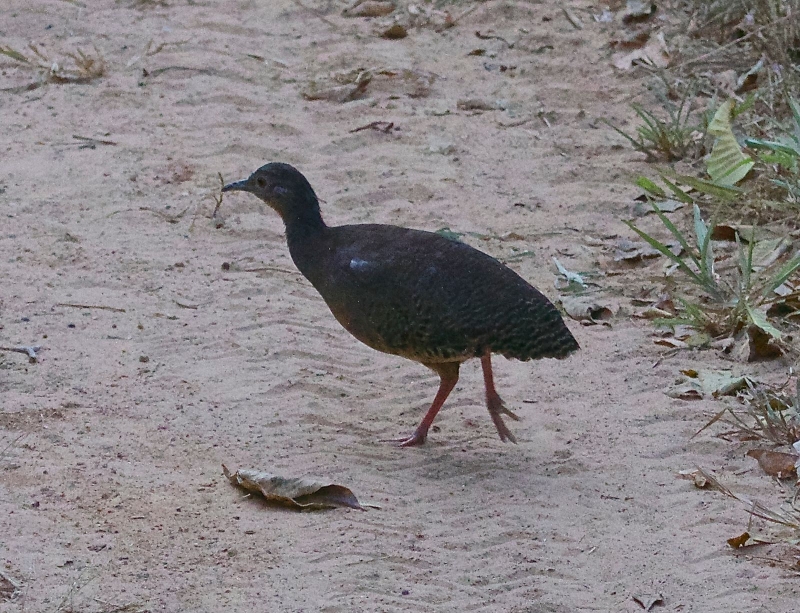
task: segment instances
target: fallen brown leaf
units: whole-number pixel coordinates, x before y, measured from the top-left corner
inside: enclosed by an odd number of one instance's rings
[[[781,479],[793,478],[797,475],[796,466],[797,457],[793,454],[762,449],[754,449],[747,452],[747,455],[756,459],[759,465],[767,475]]]
[[[588,296],[574,296],[566,295],[559,298],[567,314],[572,318],[583,323],[598,324],[609,325],[607,321],[613,318],[614,312],[609,305],[598,303],[596,297]]]
[[[663,32],[660,32],[654,36],[651,36],[647,43],[641,49],[637,49],[627,54],[615,54],[612,58],[612,62],[615,67],[621,70],[629,70],[638,62],[661,68],[665,68],[669,66],[670,56],[666,43]]]
[[[315,81],[310,82],[301,94],[306,100],[325,100],[333,102],[344,103],[354,100],[362,96],[372,79],[372,75],[368,71],[364,71],[356,75],[353,82],[342,85],[320,84]]]
[[[299,509],[307,509],[312,510],[341,507],[365,510],[351,490],[343,486],[307,478],[288,478],[252,469],[241,469],[232,474],[223,464],[223,472],[232,484],[242,488],[262,495],[267,501]]]
[[[352,4],[343,10],[342,15],[349,17],[378,17],[387,15],[391,13],[395,10],[395,3],[383,0],[357,0]]]
[[[726,540],[729,546],[735,549],[745,546],[747,542],[750,538],[750,534],[746,531],[738,536]]]
[[[387,39],[394,40],[400,39],[404,38],[408,36],[408,32],[406,28],[401,24],[396,23],[384,30],[381,34],[382,37]]]

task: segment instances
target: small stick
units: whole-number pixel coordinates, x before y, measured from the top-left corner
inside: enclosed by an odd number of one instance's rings
[[[530,117],[508,123],[496,122],[498,126],[502,128],[506,128],[517,127],[525,124],[530,122],[534,118]]]
[[[272,266],[264,266],[262,267],[253,268],[245,269],[241,269],[241,272],[246,272],[250,273],[271,271],[272,272],[278,272],[295,276],[301,276],[300,273],[294,270],[286,269],[281,268]]]
[[[117,143],[113,141],[107,140],[98,139],[77,135],[73,135],[73,139],[79,140],[84,142],[79,146],[82,148],[90,148],[94,149],[97,144],[110,145],[117,145]]]
[[[29,362],[33,363],[37,362],[38,358],[37,352],[43,348],[40,346],[18,346],[16,347],[0,346],[0,351],[4,351],[20,353],[28,356]]]
[[[219,196],[213,196],[216,203],[216,205],[212,213],[212,219],[216,217],[219,210],[222,204],[223,198],[223,194],[221,190],[220,192]],[[223,177],[219,172],[218,176],[220,183],[221,189],[225,184]]]
[[[475,34],[476,37],[482,40],[497,40],[501,41],[506,44],[509,49],[513,49],[516,42],[513,43],[498,35],[494,35],[484,34],[479,31],[476,31]]]
[[[562,10],[567,18],[574,27],[579,30],[583,29],[583,24],[578,18],[571,10],[566,7],[562,6]]]
[[[394,126],[394,122],[378,121],[374,121],[366,125],[358,127],[349,131],[353,133],[369,129],[371,129],[385,133],[389,133]]]
[[[177,300],[172,299],[174,300],[172,301],[178,306],[182,308],[195,310],[199,308],[199,305],[194,305],[186,303],[183,303]]]
[[[94,309],[109,310],[109,311],[125,313],[126,309],[122,308],[114,307],[103,305],[92,305],[72,303],[56,303],[55,306],[76,308],[85,309]]]

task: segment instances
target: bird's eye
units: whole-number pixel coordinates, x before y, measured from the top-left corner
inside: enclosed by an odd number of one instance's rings
[[[266,186],[266,182],[264,178],[259,177],[256,181],[257,184],[259,188],[263,188]]]
[[[277,185],[273,186],[273,192],[277,195],[282,195],[287,193],[288,189],[280,185]]]

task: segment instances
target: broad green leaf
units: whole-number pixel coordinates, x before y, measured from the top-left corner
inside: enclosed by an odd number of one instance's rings
[[[754,165],[754,161],[743,152],[732,132],[730,119],[734,101],[730,98],[720,106],[708,127],[708,133],[716,137],[707,166],[708,173],[714,183],[730,186],[734,185],[743,179]]]

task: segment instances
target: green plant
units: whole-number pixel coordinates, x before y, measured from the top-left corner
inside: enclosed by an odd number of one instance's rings
[[[708,224],[703,218],[697,202],[709,200],[713,203],[730,202],[740,198],[745,192],[736,185],[744,180],[755,166],[753,158],[743,151],[732,132],[731,119],[747,105],[737,108],[730,99],[719,107],[708,126],[708,133],[716,138],[707,162],[707,171],[711,180],[705,180],[664,170],[660,174],[666,190],[646,177],[640,177],[636,184],[644,189],[656,215],[682,248],[682,252],[676,255],[665,245],[630,222],[624,222],[652,247],[669,259],[704,295],[697,300],[687,296],[675,296],[679,305],[678,316],[657,322],[670,325],[685,324],[702,330],[713,336],[733,335],[745,328],[754,328],[780,342],[783,333],[769,320],[768,314],[779,310],[770,308],[777,304],[787,305],[798,295],[798,290],[783,285],[800,270],[800,250],[788,259],[777,254],[765,264],[753,261],[756,243],[754,227],[748,237],[735,232],[737,258],[733,277],[719,274],[715,267],[715,257],[712,239],[716,230],[715,224]],[[693,206],[693,236],[681,232],[658,207],[657,200],[671,198]],[[795,143],[800,153],[800,126]],[[800,108],[795,104],[793,108],[800,119]],[[777,144],[768,144],[774,149],[778,150]],[[788,150],[792,147],[780,144]]]
[[[677,297],[679,316],[656,321],[668,325],[688,325],[706,331],[713,336],[734,335],[747,326],[754,326],[776,340],[781,340],[782,332],[768,320],[767,312],[772,305],[785,302],[787,298],[774,292],[800,270],[800,250],[788,259],[778,259],[764,268],[754,266],[753,255],[756,243],[754,230],[748,240],[737,235],[737,264],[735,278],[731,280],[717,273],[712,239],[716,227],[705,222],[697,205],[693,202],[694,218],[694,237],[688,238],[661,212],[656,203],[652,202],[654,212],[684,250],[678,256],[665,245],[630,222],[624,222],[652,247],[669,259],[680,270],[705,294],[704,299],[694,300],[687,296]],[[689,197],[684,191],[670,182],[671,187],[682,197]]]
[[[671,162],[694,156],[698,149],[698,142],[702,141],[703,134],[700,124],[691,122],[691,101],[694,92],[687,91],[677,106],[666,100],[663,105],[667,114],[667,119],[662,119],[637,103],[630,106],[643,122],[636,130],[636,135],[632,136],[606,120],[602,120],[619,134],[629,141],[635,150],[644,153],[649,160],[661,158]]]
[[[747,389],[739,393],[738,397],[742,404],[744,410],[737,410],[729,406],[716,414],[697,434],[717,422],[725,423],[734,429],[724,432],[718,436],[727,439],[731,434],[742,440],[765,440],[775,445],[784,446],[793,446],[800,438],[800,386],[796,382],[795,393],[784,391],[788,384],[778,388],[752,382],[747,379]]]
[[[744,140],[746,145],[758,151],[760,160],[765,164],[773,168],[777,176],[770,179],[772,183],[786,190],[786,196],[795,203],[800,202],[800,102],[789,96],[787,101],[792,115],[792,130],[778,136],[777,140],[768,140],[749,138]]]

